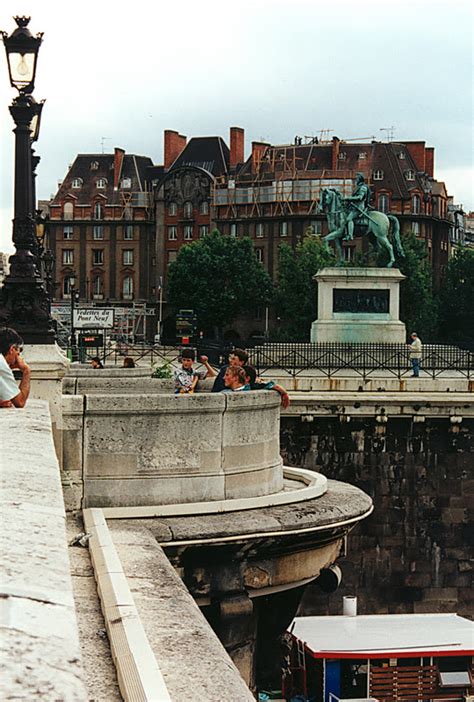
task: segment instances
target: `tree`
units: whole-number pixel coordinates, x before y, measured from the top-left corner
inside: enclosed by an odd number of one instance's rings
[[[196,314],[200,328],[208,330],[213,328],[219,337],[223,327],[229,325],[241,314],[255,309],[255,307],[268,304],[272,297],[273,291],[271,279],[262,265],[257,261],[250,238],[237,239],[222,235],[219,231],[215,230],[210,234],[181,248],[175,261],[170,264],[168,283],[168,299],[175,308],[192,308]]]
[[[400,304],[400,318],[406,325],[408,334],[414,331],[424,340],[431,340],[437,335],[438,317],[437,304],[433,295],[431,267],[428,258],[428,252],[425,244],[412,233],[403,237],[403,245],[405,252],[405,257],[398,260],[400,270],[407,278],[401,283]]]
[[[328,265],[334,265],[334,255],[328,251],[319,237],[307,236],[293,250],[288,244],[282,244],[279,249],[279,279],[277,293],[277,312],[283,323],[280,333],[281,338],[289,340],[309,339],[311,324],[317,317],[317,290],[313,277],[318,270]]]
[[[439,296],[440,320],[440,329],[441,337],[444,341],[452,343],[474,343],[474,250],[463,248],[457,250],[448,263],[442,287]]]

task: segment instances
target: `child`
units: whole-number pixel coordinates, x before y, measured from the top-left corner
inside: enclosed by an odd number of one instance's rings
[[[174,371],[175,394],[186,394],[193,393],[197,384],[200,379],[204,379],[207,375],[207,371],[196,371],[193,369],[193,365],[195,358],[194,350],[187,348],[188,349],[183,349],[181,355],[182,367]]]

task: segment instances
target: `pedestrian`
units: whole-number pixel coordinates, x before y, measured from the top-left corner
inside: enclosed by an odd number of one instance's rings
[[[21,356],[23,341],[16,331],[11,328],[5,327],[0,330],[0,407],[15,407],[20,408],[24,407],[29,396],[30,388],[30,368]],[[19,387],[13,374],[14,369],[22,371],[22,377]]]
[[[411,343],[407,344],[410,352],[410,358],[413,372],[411,377],[419,377],[421,356],[422,356],[422,343],[416,332],[411,333]]]
[[[207,356],[202,356],[201,360],[206,367],[206,371],[196,371],[193,367],[195,359],[195,353],[193,349],[187,348],[182,350],[181,355],[181,368],[175,370],[173,375],[175,388],[175,394],[192,394],[194,391],[200,379],[204,379],[208,376],[209,368],[213,373],[213,369],[209,366]]]
[[[226,369],[224,376],[224,387],[220,392],[234,392],[250,390],[250,385],[246,383],[245,370],[241,367],[229,365]]]
[[[103,369],[104,367],[102,363],[102,362],[98,356],[91,358],[91,365],[93,369]]]
[[[135,362],[133,358],[129,356],[126,356],[123,361],[123,368],[135,368],[136,366]]]
[[[236,348],[229,354],[229,364],[224,365],[220,370],[216,377],[213,385],[212,392],[217,392],[222,391],[225,387],[224,377],[226,371],[229,366],[242,367],[248,362],[248,355],[246,351],[242,349]]]
[[[284,387],[271,380],[269,381],[263,381],[258,378],[256,370],[252,365],[244,365],[243,367],[245,374],[245,379],[251,390],[273,390],[279,393],[281,400],[281,406],[285,409],[290,405],[290,399],[288,393]]]

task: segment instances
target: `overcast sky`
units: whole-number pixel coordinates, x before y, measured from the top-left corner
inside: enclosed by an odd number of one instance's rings
[[[424,140],[435,149],[435,176],[447,184],[448,192],[468,210],[474,209],[473,180],[472,8],[469,0],[401,0],[397,2],[325,0],[210,0],[173,2],[89,0],[66,6],[54,0],[0,0],[0,28],[10,33],[15,27],[12,15],[31,15],[31,33],[45,32],[38,63],[35,99],[46,99],[36,151],[41,157],[37,181],[37,197],[50,198],[77,153],[112,152],[115,145],[162,163],[164,129],[175,129],[188,136],[222,135],[228,143],[229,126],[245,128],[247,156],[252,139],[289,144],[296,135],[318,135],[324,128],[343,139],[363,137],[385,140],[388,132],[380,130],[394,126],[394,140]],[[0,58],[0,152],[0,250],[10,250],[13,192],[13,124],[7,108],[16,92],[10,87],[4,51]]]

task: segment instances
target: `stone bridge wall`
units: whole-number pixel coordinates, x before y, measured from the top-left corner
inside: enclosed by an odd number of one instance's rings
[[[474,617],[473,571],[472,548],[473,544],[474,446],[474,419],[464,416],[461,422],[452,422],[449,417],[430,416],[412,417],[388,416],[382,425],[374,416],[332,416],[328,408],[328,416],[315,416],[311,422],[291,417],[282,417],[281,449],[285,465],[295,465],[319,471],[329,478],[345,481],[361,488],[373,498],[375,512],[349,535],[348,556],[342,561],[343,581],[337,595],[326,596],[315,586],[308,587],[303,604],[303,614],[341,613],[343,594],[358,595],[360,612],[370,614],[388,612],[455,612],[465,616]]]

